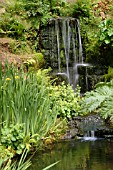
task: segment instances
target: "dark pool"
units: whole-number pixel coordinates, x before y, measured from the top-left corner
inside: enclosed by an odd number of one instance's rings
[[[50,151],[49,148],[46,152],[38,153],[33,157],[32,162],[32,166],[28,169],[31,170],[41,170],[51,164],[55,162],[60,160],[60,162],[56,165],[53,167],[49,169],[54,170],[113,170],[113,140],[101,140],[89,141],[79,140],[77,141],[73,140],[71,141],[67,141],[55,144],[54,145]]]

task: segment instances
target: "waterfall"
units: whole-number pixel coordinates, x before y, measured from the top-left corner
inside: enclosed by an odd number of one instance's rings
[[[80,31],[80,24],[78,19],[77,22],[77,26],[78,32],[78,36],[79,50],[79,61],[78,59],[79,63],[83,63],[83,59],[82,50],[82,45]]]
[[[94,141],[98,139],[95,137],[95,131],[93,130],[90,131],[87,131],[84,136],[83,139],[84,140]]]
[[[66,63],[66,73],[70,84],[69,66],[69,60],[70,46],[70,31],[69,20],[63,20],[62,25],[62,36],[64,48],[65,59]]]
[[[91,130],[91,137],[94,138],[95,138],[95,131]]]
[[[84,137],[88,137],[95,138],[95,131],[93,130],[89,131],[87,131],[84,136]]]
[[[69,84],[71,84],[73,87],[75,89],[79,79],[78,68],[81,67],[88,67],[89,65],[85,63],[84,63],[82,47],[82,44],[80,32],[80,24],[78,19],[67,17],[68,18],[63,18],[51,19],[48,26],[49,28],[49,39],[48,37],[49,42],[47,43],[49,43],[50,65],[51,65],[54,72],[56,74],[66,78]],[[87,77],[86,79],[86,85],[88,82]]]
[[[61,72],[61,67],[60,54],[60,46],[59,35],[59,31],[58,20],[55,20],[55,25],[57,38],[57,47],[58,51],[57,49],[58,55],[58,71]]]
[[[74,81],[75,79],[74,84],[75,88],[77,84],[79,79],[78,69],[80,66],[85,67],[86,67],[86,74],[84,75],[86,75],[85,79],[86,85],[86,90],[88,90],[88,86],[87,73],[87,67],[91,65],[87,63],[76,63],[74,66],[75,73],[75,77]]]

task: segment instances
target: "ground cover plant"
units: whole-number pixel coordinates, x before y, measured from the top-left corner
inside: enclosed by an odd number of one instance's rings
[[[78,85],[76,89],[76,94],[73,88],[69,84],[65,84],[65,82],[62,82],[62,83],[56,86],[55,84],[55,86],[51,86],[53,92],[50,94],[55,96],[55,98],[58,108],[58,116],[69,119],[74,117],[77,116],[80,109],[79,100],[80,102],[80,88]]]

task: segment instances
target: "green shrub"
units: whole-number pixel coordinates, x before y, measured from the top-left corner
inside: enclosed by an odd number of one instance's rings
[[[44,80],[44,84],[49,90],[49,94],[51,102],[51,105],[52,107],[55,102],[57,109],[57,116],[59,116],[63,118],[68,118],[75,117],[77,115],[80,108],[79,101],[81,100],[80,95],[80,88],[78,85],[76,89],[76,94],[72,87],[72,86],[68,84],[66,85],[63,81],[61,84],[57,85],[55,83],[56,79],[52,79],[52,77],[48,74],[50,74],[51,68],[48,69],[40,70],[38,70],[37,75],[37,79],[39,86],[40,87],[42,79]]]
[[[91,4],[90,0],[78,0],[73,4],[72,5],[72,16],[76,18],[87,17],[89,18],[91,14],[90,9],[91,11]]]
[[[17,125],[10,124],[9,127],[7,127],[4,125],[1,130],[1,138],[0,140],[2,145],[6,147],[6,149],[8,149],[14,153],[14,152],[18,154],[22,154],[23,150],[25,147],[25,145],[23,141],[24,141],[23,139],[25,138],[24,129],[23,127],[25,127],[21,124],[15,124]]]
[[[17,39],[25,39],[25,31],[26,29],[21,20],[20,20],[14,16],[10,15],[12,14],[5,13],[2,17],[2,19],[0,21],[1,32],[0,33],[4,34],[2,33],[4,33],[5,36],[8,35],[6,36],[11,37]]]
[[[102,21],[100,25],[99,24],[100,32],[100,42],[103,44],[107,44],[105,45],[110,44],[112,47],[113,45],[113,23],[112,19],[107,19],[103,21]]]
[[[42,53],[36,53],[32,55],[32,58],[26,59],[28,60],[24,62],[25,65],[28,71],[37,71],[39,69],[43,68],[45,63],[44,57]]]
[[[102,76],[102,77],[104,80],[105,81],[109,81],[113,79],[113,68],[112,67],[108,67],[108,73]]]
[[[51,89],[52,87],[51,96],[53,96],[54,97],[57,104],[58,111],[58,115],[64,118],[67,117],[65,118],[69,118],[74,117],[78,115],[78,112],[80,108],[80,105],[78,103],[80,99],[80,90],[78,87],[78,92],[77,90],[75,95],[73,88],[72,90],[72,86],[68,85],[70,84],[65,85],[64,82],[60,85],[56,86],[52,86]]]

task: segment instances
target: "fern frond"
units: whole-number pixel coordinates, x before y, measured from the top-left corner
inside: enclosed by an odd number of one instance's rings
[[[102,117],[105,119],[107,119],[109,117],[113,117],[113,97],[110,98],[106,101],[103,103],[101,110],[101,112],[100,112]]]
[[[113,117],[113,80],[109,81],[111,82],[102,83],[102,82],[97,84],[97,88],[96,89],[86,93],[84,98],[81,102],[81,113],[84,114],[92,112],[98,112],[100,113],[102,117],[106,119],[108,117]]]

